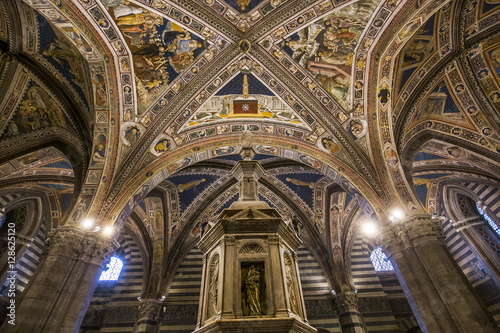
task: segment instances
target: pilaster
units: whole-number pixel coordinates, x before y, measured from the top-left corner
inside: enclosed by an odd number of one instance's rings
[[[21,300],[17,302],[16,321],[16,326],[3,324],[2,332],[77,332],[85,314],[97,283],[97,277],[109,257],[119,246],[115,240],[103,238],[92,232],[87,232],[73,227],[60,227],[47,242],[39,267],[30,282]]]
[[[438,220],[433,220],[427,215],[414,215],[400,221],[395,222],[381,230],[379,242],[387,253],[392,262],[404,291],[420,326],[423,331],[434,332],[495,332],[490,323],[491,319],[482,304],[477,301],[471,288],[454,260],[444,244]]]
[[[138,308],[138,316],[135,328],[134,329],[134,333],[154,333],[158,331],[160,324],[161,305],[162,307],[161,301],[154,299],[143,299]]]
[[[336,298],[335,298],[338,316],[339,316],[339,321],[342,328],[342,332],[347,333],[366,333],[367,331],[363,318],[359,310],[358,304],[358,300],[354,292],[345,292],[336,294]]]

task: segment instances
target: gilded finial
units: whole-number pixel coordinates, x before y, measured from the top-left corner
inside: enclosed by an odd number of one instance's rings
[[[248,99],[249,95],[249,91],[247,75],[245,73],[243,83],[243,97],[244,99]]]

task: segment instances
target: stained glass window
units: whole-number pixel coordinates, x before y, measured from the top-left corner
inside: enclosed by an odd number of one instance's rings
[[[123,262],[118,257],[112,256],[114,257],[111,257],[110,261],[107,265],[105,270],[101,273],[101,275],[99,279],[101,281],[117,281],[121,271],[123,267]]]
[[[2,228],[6,220],[7,215],[5,213],[4,215],[0,217],[0,229]]]
[[[372,251],[370,258],[376,271],[390,271],[394,270],[394,269],[391,263],[387,257],[382,251],[382,248],[379,246]]]
[[[492,219],[486,214],[482,208],[481,209],[477,203],[476,202],[476,207],[479,212],[498,235],[500,236],[500,229]]]

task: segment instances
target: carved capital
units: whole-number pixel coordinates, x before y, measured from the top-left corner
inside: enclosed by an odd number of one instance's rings
[[[225,245],[230,246],[234,246],[236,242],[235,238],[232,236],[224,236],[224,238],[220,240],[220,246],[223,247]]]
[[[336,303],[339,314],[351,312],[358,312],[358,301],[355,293],[353,292],[346,292],[342,293],[337,293],[336,296]]]
[[[270,245],[279,245],[280,240],[279,236],[275,235],[270,235],[269,237],[268,235],[268,240]]]
[[[393,255],[409,248],[430,242],[441,242],[442,240],[441,228],[438,220],[433,220],[427,215],[415,215],[400,221],[398,221],[382,229],[379,236],[378,243],[382,245],[386,251]]]
[[[155,299],[145,299],[143,300],[142,300],[138,308],[138,319],[142,319],[147,318],[154,321],[158,321],[160,317],[161,306],[162,306],[160,301]]]
[[[108,258],[120,246],[115,240],[111,239],[102,238],[97,234],[93,232],[87,232],[77,228],[67,227],[59,227],[51,238],[50,237],[44,250],[44,256],[61,256],[70,257],[76,260],[81,260],[87,263],[99,265],[104,265]]]

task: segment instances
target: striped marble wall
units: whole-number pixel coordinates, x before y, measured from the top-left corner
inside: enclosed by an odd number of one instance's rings
[[[118,240],[120,247],[116,252],[118,257],[123,261],[123,268],[117,281],[100,281],[95,291],[81,327],[80,332],[92,333],[97,332],[103,332],[124,333],[133,331],[137,317],[139,302],[138,297],[141,296],[142,287],[144,283],[143,278],[144,274],[143,259],[139,246],[133,237],[122,232]]]
[[[496,321],[500,326],[500,287],[497,282],[490,278],[485,269],[477,254],[465,241],[460,233],[458,232],[450,221],[447,221],[442,224],[443,232],[447,246],[451,254],[454,258],[467,278],[487,307],[490,313]]]
[[[167,297],[165,303],[160,330],[163,333],[169,332],[184,333],[192,332],[195,328],[197,320],[198,308],[202,276],[202,252],[195,246],[186,256],[176,270],[173,280],[169,288]]]
[[[297,252],[299,272],[306,310],[307,317],[310,325],[318,329],[323,329],[332,332],[341,332],[338,317],[336,312],[334,299],[331,292],[332,288],[329,285],[321,267],[318,261],[305,246],[301,246]]]
[[[16,289],[18,294],[21,294],[25,289],[38,266],[45,244],[47,236],[45,220],[40,224],[40,228],[36,231],[32,241],[28,246],[24,246],[18,256],[15,267],[17,274]],[[0,295],[4,295],[8,289],[8,283],[6,280],[7,276],[6,275],[0,288]],[[18,235],[17,244],[21,243],[22,238],[25,238],[28,242],[31,238],[31,237],[22,237]],[[18,208],[21,209],[28,209],[27,206]],[[30,218],[29,215],[25,215],[25,218]],[[16,225],[20,224],[16,220]],[[5,223],[9,223],[8,219]],[[36,221],[32,222],[36,224]]]
[[[6,207],[12,202],[18,199],[23,195],[15,193],[9,193],[11,194],[6,194],[0,195],[0,208],[4,208]]]
[[[500,221],[500,187],[487,184],[478,183],[474,183],[464,183],[463,185],[470,190],[475,193],[482,203],[487,206],[491,213],[496,216],[496,221]]]
[[[365,323],[369,332],[406,332],[407,330],[400,323],[410,321],[412,314],[411,309],[402,290],[398,280],[393,272],[376,272],[370,258],[370,254],[373,248],[370,242],[365,241],[363,237],[359,235],[353,244],[351,255],[351,267],[353,280],[357,293],[360,311],[364,317]]]

